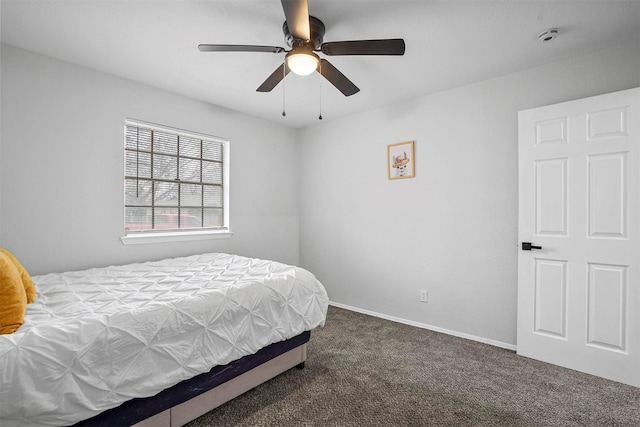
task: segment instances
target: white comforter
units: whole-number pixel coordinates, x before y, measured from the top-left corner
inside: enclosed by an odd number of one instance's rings
[[[328,301],[325,289],[307,270],[279,263],[224,254],[205,254],[181,258],[33,277],[38,293],[36,300],[28,306],[23,325],[13,334],[0,336],[0,426],[65,425],[86,419],[132,398],[150,396],[178,382],[255,352],[267,345],[287,339],[324,324]]]

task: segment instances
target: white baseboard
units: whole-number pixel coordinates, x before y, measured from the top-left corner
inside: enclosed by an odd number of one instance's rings
[[[392,316],[375,312],[368,310],[339,303],[330,301],[329,305],[348,310],[404,324],[454,336],[479,342],[502,348],[509,350],[516,351],[518,346],[506,343],[472,335],[450,330],[443,328]]]

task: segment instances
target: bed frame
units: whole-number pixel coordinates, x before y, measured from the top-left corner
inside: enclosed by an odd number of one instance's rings
[[[153,397],[133,399],[87,420],[74,424],[78,427],[95,426],[174,427],[183,425],[276,376],[294,367],[303,368],[307,357],[307,344],[311,333],[307,331],[288,340],[272,344],[251,355],[242,358],[223,366],[216,366],[208,372],[184,381],[164,390]]]

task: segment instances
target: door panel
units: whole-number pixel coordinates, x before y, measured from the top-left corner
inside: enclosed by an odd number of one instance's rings
[[[587,155],[588,171],[588,210],[589,236],[604,238],[627,238],[627,184],[627,152],[620,153]]]
[[[566,278],[567,262],[556,260],[536,259],[535,282],[535,332],[539,334],[546,335],[557,338],[566,339],[567,309],[567,289]]]
[[[609,350],[626,352],[626,307],[628,303],[626,296],[626,286],[627,266],[620,266],[590,263],[588,281],[588,335],[587,344]]]
[[[535,160],[536,170],[536,186],[535,190],[536,196],[536,235],[565,236],[567,233],[567,158],[560,158],[556,159]]]
[[[519,112],[519,236],[521,242],[532,242],[540,250],[520,251],[518,261],[518,353],[523,355],[640,387],[640,146],[640,88]]]

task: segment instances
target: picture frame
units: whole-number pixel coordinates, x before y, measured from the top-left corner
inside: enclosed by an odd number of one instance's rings
[[[396,179],[413,178],[415,175],[415,166],[414,141],[407,141],[387,145],[387,160],[388,178],[389,180]]]

